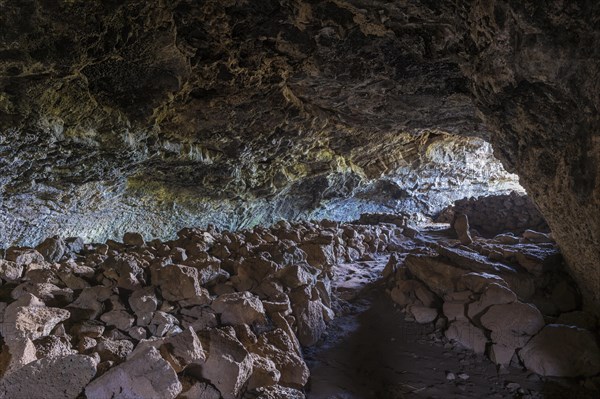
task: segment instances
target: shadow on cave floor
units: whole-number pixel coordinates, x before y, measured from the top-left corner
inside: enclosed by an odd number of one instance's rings
[[[307,399],[352,399],[451,398],[592,398],[587,394],[580,392],[576,384],[561,380],[541,379],[536,375],[511,366],[507,374],[498,375],[494,364],[483,356],[459,349],[434,338],[435,334],[433,324],[421,325],[411,321],[405,321],[402,313],[387,296],[381,283],[372,278],[367,282],[369,273],[362,273],[363,284],[353,284],[358,290],[351,294],[351,287],[342,287],[342,296],[346,296],[344,315],[336,318],[329,326],[325,338],[315,346],[306,350],[305,357],[311,371],[311,377],[307,391]],[[379,272],[385,263],[380,260],[371,275]],[[341,283],[357,279],[346,275],[341,278]],[[354,276],[359,265],[351,265],[350,274]],[[455,375],[455,380],[447,380],[448,371]],[[340,293],[339,285],[336,289]]]

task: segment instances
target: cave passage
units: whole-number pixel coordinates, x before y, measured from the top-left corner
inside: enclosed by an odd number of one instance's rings
[[[600,390],[599,318],[600,314],[600,91],[597,78],[600,74],[600,1],[421,0],[384,2],[359,0],[0,1],[0,398],[130,399],[479,398],[598,398]]]

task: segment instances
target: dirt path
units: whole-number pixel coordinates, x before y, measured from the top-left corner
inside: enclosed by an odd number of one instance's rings
[[[316,346],[306,351],[305,357],[311,370],[311,378],[307,391],[308,399],[343,399],[450,398],[589,398],[577,386],[563,380],[554,381],[540,378],[518,368],[510,368],[507,374],[498,375],[496,368],[488,359],[444,342],[440,333],[435,333],[433,324],[423,325],[404,320],[404,316],[386,295],[378,279],[386,260],[380,258],[378,262],[365,262],[339,267],[336,282],[337,294],[349,301],[342,305],[345,315],[339,317],[330,325],[326,337]]]

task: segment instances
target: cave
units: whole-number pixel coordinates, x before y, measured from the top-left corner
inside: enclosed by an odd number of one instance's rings
[[[278,399],[283,398],[597,398],[600,391],[600,48],[600,3],[588,0],[393,0],[193,0],[151,1],[21,0],[0,3],[0,398]]]

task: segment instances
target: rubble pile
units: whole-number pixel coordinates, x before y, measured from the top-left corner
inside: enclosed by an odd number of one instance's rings
[[[459,240],[441,237],[434,232],[419,232],[405,228],[404,251],[392,255],[384,271],[391,298],[403,307],[407,316],[419,323],[435,323],[445,339],[489,357],[501,369],[511,365],[520,365],[542,376],[565,377],[591,377],[600,374],[600,352],[595,335],[598,326],[596,316],[581,310],[581,299],[578,289],[564,269],[563,261],[557,246],[547,234],[526,230],[520,238],[511,234],[502,234],[490,239],[475,237],[470,245],[463,245]]]
[[[303,389],[309,379],[309,371],[302,357],[302,347],[316,344],[334,315],[331,290],[332,266],[338,262],[372,258],[373,252],[385,250],[391,236],[398,233],[394,226],[370,226],[342,225],[332,222],[290,224],[282,221],[271,227],[235,232],[219,231],[212,226],[205,230],[188,228],[180,231],[175,241],[146,241],[137,233],[126,233],[122,243],[109,241],[104,244],[84,244],[81,239],[48,238],[35,248],[10,247],[0,262],[0,300],[2,347],[0,358],[0,397],[13,398],[30,397],[75,398],[83,394],[88,398],[263,398],[304,398]]]

